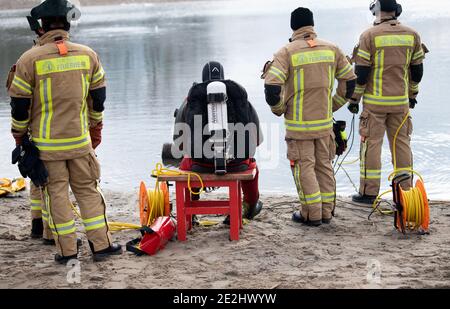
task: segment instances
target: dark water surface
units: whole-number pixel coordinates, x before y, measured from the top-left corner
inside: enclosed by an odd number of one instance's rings
[[[272,115],[264,100],[263,83],[259,78],[263,64],[285,43],[291,34],[289,24],[290,12],[299,1],[211,1],[195,3],[113,6],[83,8],[83,18],[73,30],[72,40],[91,46],[100,56],[107,74],[108,90],[105,118],[104,140],[97,152],[103,168],[103,186],[110,189],[127,191],[136,188],[141,180],[148,181],[150,172],[159,161],[162,143],[170,141],[174,111],[184,99],[192,83],[200,80],[202,67],[209,59],[223,62],[227,77],[236,80],[247,89],[251,101],[257,109],[264,124],[266,140],[258,155],[261,168],[261,190],[267,192],[295,193],[285,152],[283,120]],[[402,20],[417,29],[432,52],[426,59],[426,71],[417,108],[412,112],[415,126],[413,141],[415,168],[424,175],[432,199],[450,199],[449,187],[450,173],[450,104],[447,91],[450,84],[450,40],[450,17],[447,1],[436,1],[441,10],[422,11],[416,0],[405,1],[405,13]],[[9,99],[3,87],[8,69],[24,51],[32,45],[33,34],[28,30],[24,11],[0,12],[0,165],[0,177],[18,177],[17,169],[10,164],[10,152],[14,146],[9,133]],[[325,1],[303,1],[315,9],[317,31],[322,38],[336,42],[346,53],[350,53],[359,35],[370,23],[365,1]],[[343,172],[338,172],[338,195],[349,195],[355,190]],[[386,142],[383,154],[383,173],[385,178],[392,169]],[[359,168],[357,164],[344,166],[358,186]],[[349,121],[351,117],[348,111],[343,109],[335,117]],[[358,136],[349,159],[357,158],[359,142]],[[407,10],[409,4],[413,8],[412,12]],[[383,188],[389,188],[385,179]]]

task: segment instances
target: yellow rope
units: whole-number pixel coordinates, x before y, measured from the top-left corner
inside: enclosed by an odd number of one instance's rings
[[[108,222],[108,226],[111,231],[116,232],[114,231],[129,230],[137,230],[141,228],[141,226],[139,225],[129,223],[119,222]],[[82,220],[81,214],[78,211],[72,203],[70,203],[70,205],[73,211],[77,217],[81,220]]]
[[[151,175],[155,177],[163,176],[172,176],[187,175],[188,177],[188,188],[191,194],[195,195],[199,195],[203,193],[204,191],[204,185],[203,181],[201,177],[198,173],[191,172],[187,172],[176,170],[171,170],[163,167],[162,163],[157,163],[156,168],[153,170]],[[195,176],[198,180],[198,182],[201,184],[201,188],[199,192],[194,192],[191,187],[191,176]]]
[[[345,161],[341,164],[344,165],[351,165],[356,163],[361,159],[357,158],[351,161]]]

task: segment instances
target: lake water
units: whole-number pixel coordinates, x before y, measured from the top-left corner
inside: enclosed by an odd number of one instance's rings
[[[185,98],[192,83],[201,79],[201,69],[208,60],[218,60],[224,65],[227,78],[236,80],[245,87],[264,124],[266,140],[258,155],[261,171],[260,187],[263,192],[296,193],[285,151],[283,120],[272,115],[264,100],[263,83],[259,78],[263,64],[287,41],[291,34],[289,23],[290,13],[300,2],[287,0],[269,1],[248,0],[244,1],[215,1],[97,7],[84,7],[82,19],[72,32],[73,41],[89,45],[100,54],[108,79],[108,99],[106,105],[104,139],[97,152],[103,168],[103,186],[109,189],[128,191],[137,188],[140,180],[149,181],[149,174],[159,160],[162,143],[170,141],[173,122],[173,112]],[[415,129],[412,142],[416,169],[424,175],[430,198],[450,200],[450,104],[447,90],[450,84],[450,8],[446,1],[434,1],[433,9],[415,0],[403,0],[404,11],[401,20],[419,31],[431,52],[426,58],[424,80],[421,85],[419,104],[412,112]],[[14,145],[9,132],[9,99],[3,87],[9,68],[24,51],[32,45],[33,35],[28,29],[24,11],[0,11],[0,128],[0,177],[15,177],[19,175],[16,167],[10,164],[10,153]],[[365,1],[324,1],[302,1],[315,11],[316,29],[320,37],[337,43],[347,54],[351,52],[361,32],[371,24],[371,17]],[[337,174],[338,194],[347,196],[355,191],[343,171]],[[392,168],[386,142],[383,154],[383,188],[388,188],[387,176]],[[344,166],[353,180],[358,186],[359,168],[357,164]],[[343,108],[334,118],[350,121],[352,115]],[[349,159],[357,158],[359,142],[357,137]]]

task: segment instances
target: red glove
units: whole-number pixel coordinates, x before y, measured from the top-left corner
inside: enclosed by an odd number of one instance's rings
[[[23,138],[24,137],[14,137],[14,138],[16,142],[16,146],[18,146],[22,144]]]
[[[103,124],[104,123],[100,122],[94,127],[91,127],[90,129],[90,133],[92,145],[92,146],[95,150],[101,143],[102,139],[102,134]]]
[[[21,145],[24,137],[24,134],[22,133],[15,132],[13,129],[12,133],[14,140],[15,138],[16,146],[17,146]]]

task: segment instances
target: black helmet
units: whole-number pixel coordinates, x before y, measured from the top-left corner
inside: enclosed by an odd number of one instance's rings
[[[28,22],[29,20],[31,30],[38,31],[40,27],[46,32],[50,30],[50,21],[58,20],[58,21],[62,22],[64,26],[63,29],[67,31],[70,29],[70,22],[74,20],[78,20],[80,18],[81,14],[80,10],[73,4],[67,0],[46,0],[40,4],[32,9],[29,16],[27,16]],[[38,21],[38,20],[42,20],[42,28]]]
[[[307,8],[299,7],[291,13],[291,28],[294,32],[295,31],[303,27],[310,26],[314,26],[314,19],[312,11],[311,11]]]
[[[211,81],[216,80],[224,80],[224,68],[219,62],[211,61],[204,66],[202,74],[202,78],[203,82]]]
[[[402,5],[398,4],[396,0],[373,0],[370,6],[371,13],[375,16],[377,12],[377,11],[388,12],[395,12],[396,17],[400,16],[402,12]]]

